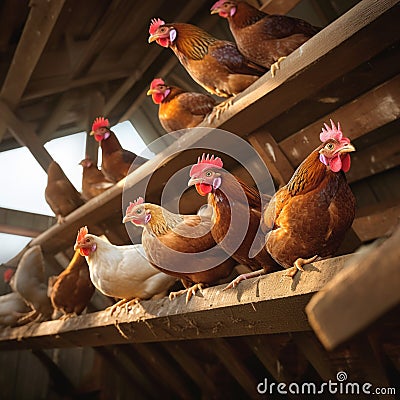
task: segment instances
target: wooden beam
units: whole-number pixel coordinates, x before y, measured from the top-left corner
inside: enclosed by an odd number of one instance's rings
[[[395,228],[400,222],[400,205],[394,201],[395,202],[379,204],[373,207],[369,207],[363,210],[358,210],[357,215],[353,223],[352,227],[355,232],[362,242],[367,242],[384,236],[395,229]]]
[[[400,254],[399,242],[400,238],[400,226],[395,233],[381,245],[374,245],[364,253],[356,254],[343,271],[339,274],[321,291],[312,298],[306,308],[306,312],[310,322],[316,334],[325,347],[330,350],[347,340],[365,328],[400,302],[400,276],[398,269]]]
[[[20,144],[22,146],[26,146],[41,166],[46,171],[52,160],[51,156],[43,146],[34,129],[29,125],[21,121],[13,112],[7,104],[0,100],[0,111],[1,119],[11,131],[13,135]]]
[[[400,165],[400,141],[398,137],[398,132],[393,131],[393,135],[379,142],[352,154],[352,166],[347,175],[347,180],[351,183],[379,173],[396,167]]]
[[[242,387],[249,397],[250,398],[254,396],[255,390],[258,382],[242,361],[235,354],[235,349],[230,345],[229,341],[224,338],[216,338],[213,342],[213,349],[216,355],[224,366]]]
[[[286,14],[290,11],[302,1],[303,0],[267,0],[260,8],[260,10],[266,13],[271,14]]]
[[[13,109],[17,106],[28,83],[49,38],[51,33],[66,0],[55,0],[51,1],[43,0],[37,0],[31,3],[31,9],[12,61],[11,66],[8,72],[0,92],[0,99]],[[7,127],[2,119],[0,122],[0,143]]]
[[[398,0],[385,0],[378,2],[371,0],[364,0],[329,25],[291,54],[281,64],[281,68],[273,79],[269,71],[248,88],[233,99],[233,105],[221,115],[219,121],[215,121],[213,126],[241,135],[247,135],[269,122],[302,100],[317,92],[323,87],[365,62],[398,40],[398,36],[390,29],[398,18]]]
[[[131,2],[126,0],[112,0],[109,5],[98,25],[99,28],[92,34],[86,45],[84,45],[80,57],[77,58],[77,63],[73,66],[72,77],[74,79],[80,76],[86,72],[95,58],[97,57],[107,44],[113,37],[116,31],[126,20],[130,12],[133,8]]]
[[[55,218],[53,217],[37,214],[17,210],[13,210],[4,208],[0,208],[0,232],[31,237],[36,237],[55,223]]]
[[[135,342],[156,342],[176,340],[210,338],[229,336],[241,336],[287,332],[304,331],[310,329],[304,310],[312,294],[320,290],[341,270],[349,256],[343,256],[314,263],[293,280],[285,275],[286,270],[242,282],[237,289],[220,292],[224,285],[204,289],[204,297],[197,295],[186,305],[183,297],[171,301],[167,298],[156,300],[143,301],[132,308],[128,314],[124,310],[116,317],[111,316],[109,310],[85,315],[63,321],[51,321],[0,331],[0,349],[72,347],[77,346],[99,346]]]
[[[324,122],[330,124],[328,119],[332,119],[334,122],[341,121],[342,129],[346,136],[353,140],[393,121],[400,117],[400,109],[398,105],[400,102],[400,74],[366,93],[353,101],[344,105],[336,110],[312,123],[303,129],[280,142],[280,146],[292,164],[297,166],[302,162],[304,158],[320,145],[319,134],[323,126]],[[379,145],[382,151],[383,146]]]
[[[279,186],[280,187],[286,184],[290,179],[293,174],[294,170],[293,166],[290,163],[271,134],[262,129],[250,134],[247,139],[250,143],[260,155],[272,176]]]
[[[40,139],[42,143],[45,143],[52,138],[55,131],[57,131],[63,118],[71,107],[76,99],[74,95],[70,92],[66,92],[62,94],[47,118],[46,118],[44,122],[38,129]]]

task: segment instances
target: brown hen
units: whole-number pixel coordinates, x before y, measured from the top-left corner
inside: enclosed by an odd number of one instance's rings
[[[45,199],[56,216],[58,224],[64,222],[64,217],[66,216],[77,208],[84,204],[84,202],[79,193],[67,178],[58,163],[53,160],[50,164],[47,172],[48,176],[48,180],[45,192]]]
[[[299,166],[286,186],[277,191],[263,214],[263,222],[268,231],[267,235],[266,248],[273,258],[281,265],[286,268],[290,268],[288,275],[293,277],[298,270],[303,270],[302,266],[318,258],[326,258],[334,255],[344,238],[345,234],[352,224],[355,213],[355,200],[344,174],[350,169],[350,157],[349,152],[356,151],[349,139],[343,136],[340,126],[336,127],[331,120],[331,128],[326,125],[319,137],[323,143],[308,156]]]
[[[88,304],[95,290],[95,288],[90,279],[89,268],[84,257],[81,257],[79,250],[77,250],[66,269],[57,276],[53,282],[50,297],[53,306],[55,310],[62,311],[64,315],[61,319],[64,319],[81,314]]]
[[[228,287],[235,287],[241,280],[269,272],[275,271],[280,268],[267,252],[263,245],[264,237],[260,231],[261,205],[261,198],[260,193],[223,169],[223,161],[218,157],[203,155],[191,169],[188,185],[195,185],[197,192],[203,196],[208,195],[208,204],[212,206],[214,211],[214,221],[211,232],[214,239],[221,247],[237,261],[253,270],[250,274],[242,275],[239,279],[235,279]]]
[[[274,77],[276,69],[279,69],[279,63],[287,56],[318,32],[320,28],[315,27],[303,20],[283,15],[270,15],[263,12],[243,1],[227,0],[220,0],[211,7],[211,14],[218,14],[222,17],[228,20],[230,29],[240,52],[250,60],[267,68],[271,68],[271,73]]]
[[[157,78],[152,81],[147,95],[151,95],[154,103],[159,105],[159,119],[162,126],[167,132],[172,132],[187,128],[195,127],[204,120],[207,115],[211,113],[216,103],[214,99],[210,96],[205,94],[185,91],[179,87],[167,85],[162,79]]]
[[[197,215],[181,215],[175,214],[158,205],[146,203],[140,198],[128,207],[123,222],[131,222],[136,225],[143,227],[142,244],[150,263],[163,272],[175,277],[180,278],[186,290],[172,294],[171,298],[183,293],[187,293],[186,302],[190,300],[191,296],[199,289],[201,290],[204,286],[216,284],[221,280],[228,277],[231,273],[236,263],[217,245],[210,231],[212,224],[210,217]]]
[[[124,178],[128,173],[133,163],[136,168],[145,163],[147,159],[141,157],[130,151],[123,149],[114,132],[110,130],[110,124],[108,120],[100,117],[93,122],[91,135],[94,135],[95,140],[100,143],[102,151],[102,162],[101,171],[107,180],[115,183]]]

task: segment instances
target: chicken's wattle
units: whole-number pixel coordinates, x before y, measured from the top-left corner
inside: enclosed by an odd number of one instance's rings
[[[197,191],[200,195],[205,196],[211,192],[212,190],[212,186],[208,184],[200,183],[195,185]]]

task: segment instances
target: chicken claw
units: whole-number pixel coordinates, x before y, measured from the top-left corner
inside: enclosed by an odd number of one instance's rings
[[[55,217],[57,217],[57,224],[61,224],[65,222],[65,218],[60,214],[59,214]]]
[[[271,73],[271,76],[274,77],[276,72],[276,71],[280,69],[280,63],[287,57],[280,57],[275,63],[271,65],[270,69]]]
[[[226,111],[228,108],[232,106],[234,96],[233,96],[228,99],[220,103],[214,107],[212,112],[208,115],[206,120],[211,125],[214,121],[219,119],[222,113]]]
[[[291,277],[293,279],[297,272],[298,271],[304,271],[304,270],[303,266],[310,263],[314,261],[318,258],[318,255],[316,255],[308,259],[299,258],[294,262],[294,266],[293,267],[288,269],[286,275],[287,276]]]
[[[205,286],[204,284],[200,283],[194,285],[189,288],[174,292],[170,292],[169,298],[171,301],[177,297],[182,295],[186,293],[186,303],[187,305],[192,296],[196,294],[196,293],[198,289],[203,296],[203,290],[202,290]]]
[[[248,273],[242,274],[237,277],[222,290],[223,291],[227,290],[228,289],[235,288],[241,281],[254,277],[262,275],[266,272],[265,271],[264,269],[262,269]]]
[[[118,309],[118,315],[121,311],[121,309],[124,304],[125,306],[125,312],[127,313],[129,309],[129,306],[132,305],[136,304],[140,302],[140,299],[138,298],[129,298],[127,299],[123,299],[114,304],[113,306],[109,307],[111,317]]]

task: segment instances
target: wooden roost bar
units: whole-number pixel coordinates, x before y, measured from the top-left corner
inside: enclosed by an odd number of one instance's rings
[[[65,223],[51,226],[32,240],[27,247],[40,245],[48,263],[57,264],[57,254],[70,252],[78,230],[82,225],[95,226],[104,232],[113,243],[124,244],[128,236],[120,223],[123,191],[139,186],[150,175],[155,175],[147,191],[150,201],[159,199],[163,183],[178,170],[193,163],[198,154],[191,146],[205,148],[215,128],[223,129],[247,140],[259,154],[269,169],[277,188],[286,183],[302,160],[318,145],[321,126],[330,119],[341,122],[344,131],[356,148],[347,178],[357,199],[357,215],[338,257],[316,262],[291,282],[283,271],[242,282],[237,289],[222,292],[220,286],[204,289],[204,296],[197,294],[186,306],[184,298],[143,301],[114,318],[108,311],[96,311],[63,321],[57,320],[0,330],[0,379],[6,398],[29,398],[27,392],[13,385],[28,381],[30,367],[37,381],[51,382],[54,388],[51,393],[41,385],[32,383],[35,398],[55,398],[93,395],[98,398],[158,398],[162,392],[168,398],[261,398],[256,388],[265,378],[276,383],[337,381],[337,372],[345,371],[350,382],[370,382],[374,388],[396,388],[375,398],[395,398],[399,391],[400,353],[399,328],[400,282],[399,263],[400,169],[400,77],[399,28],[400,8],[396,0],[363,0],[335,20],[283,61],[275,78],[268,72],[233,100],[233,104],[212,126],[205,123],[187,133],[110,189],[89,201],[66,217]],[[22,123],[9,104],[0,101],[2,120],[21,142],[45,159],[29,124]],[[263,10],[289,11],[296,1],[264,2]],[[187,193],[182,200],[182,213],[193,212],[201,199]],[[193,15],[189,7],[181,10],[180,18],[190,21]],[[174,61],[168,61],[158,73],[171,72]],[[84,70],[89,64],[89,55],[75,70]],[[100,51],[93,39],[85,50]],[[122,18],[114,15],[111,22],[121,24]],[[236,174],[243,174],[242,168],[231,165]],[[23,252],[6,264],[15,265]],[[127,79],[133,86],[138,79],[136,75]],[[128,115],[126,111],[113,116],[122,119]],[[140,109],[138,99],[129,111]],[[124,1],[114,1],[121,7],[128,7]],[[162,50],[156,49],[151,57],[158,57]],[[287,393],[283,397],[298,398],[296,394]],[[343,392],[330,397],[347,398]]]

